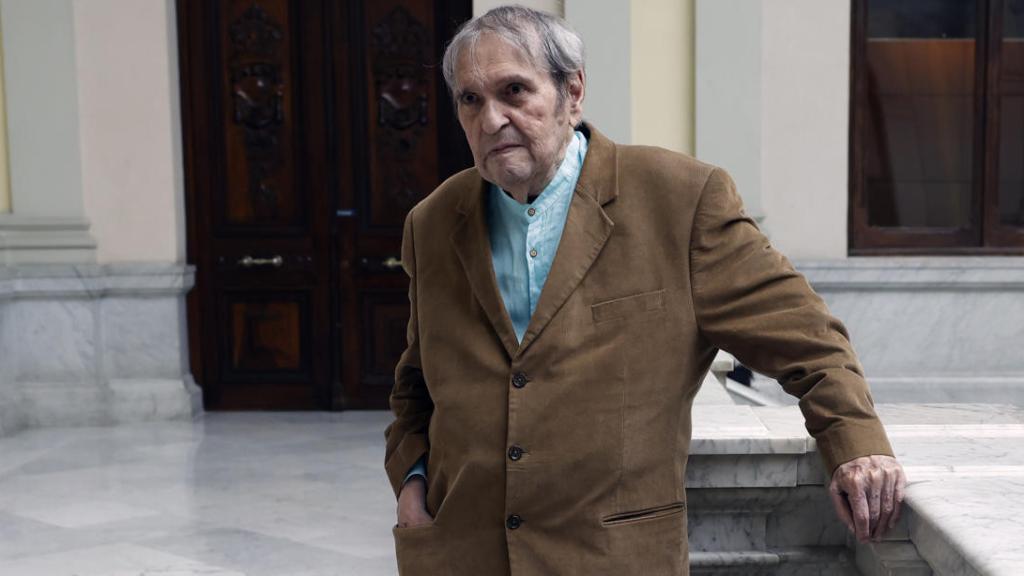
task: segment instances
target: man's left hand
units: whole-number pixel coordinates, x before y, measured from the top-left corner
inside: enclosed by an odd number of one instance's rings
[[[882,455],[871,455],[857,458],[840,465],[833,474],[829,488],[830,495],[838,516],[862,544],[871,539],[879,541],[884,533],[898,522],[906,485],[906,479],[903,469],[894,457]]]

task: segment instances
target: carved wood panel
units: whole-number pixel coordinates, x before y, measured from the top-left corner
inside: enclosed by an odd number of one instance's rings
[[[445,40],[471,12],[470,0],[177,0],[185,158],[188,261],[197,266],[196,287],[188,296],[190,358],[207,409],[315,409],[386,408],[396,360],[404,348],[408,317],[407,280],[399,264],[402,223],[408,210],[449,175],[472,162],[444,89],[438,65]]]
[[[236,0],[224,3],[221,35],[222,71],[225,87],[222,92],[226,163],[224,221],[228,227],[257,225],[266,226],[299,224],[302,193],[297,185],[293,155],[296,149],[295,81],[291,60],[293,56],[290,2]]]
[[[366,69],[369,94],[367,109],[371,180],[367,202],[369,211],[363,224],[368,227],[400,227],[405,214],[419,200],[428,194],[438,183],[437,117],[438,70],[434,47],[433,1],[381,0],[367,3],[366,28],[369,32]]]

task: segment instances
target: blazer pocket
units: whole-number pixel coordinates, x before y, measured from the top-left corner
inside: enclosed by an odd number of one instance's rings
[[[396,532],[402,533],[410,531],[414,531],[427,529],[434,528],[436,519],[434,521],[427,523],[409,527],[403,527],[398,525],[397,523],[393,525],[392,530]]]
[[[595,303],[591,305],[592,315],[595,324],[619,318],[626,318],[650,311],[664,308],[664,297],[665,289],[654,290]]]
[[[607,515],[601,518],[601,524],[606,527],[625,524],[629,524],[671,516],[684,512],[686,507],[685,502],[673,502],[673,503]]]

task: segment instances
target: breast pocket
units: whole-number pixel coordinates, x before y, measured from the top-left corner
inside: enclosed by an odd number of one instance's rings
[[[627,319],[635,317],[645,316],[654,311],[664,309],[665,303],[665,288],[659,290],[644,292],[594,303],[590,306],[594,323],[601,323],[619,319]]]

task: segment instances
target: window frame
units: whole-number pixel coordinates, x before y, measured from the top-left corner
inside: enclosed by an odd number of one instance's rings
[[[865,124],[869,117],[868,111],[866,58],[867,44],[868,0],[852,0],[851,60],[848,234],[848,255],[974,254],[979,255],[1024,254],[1024,228],[1002,225],[998,215],[999,173],[998,169],[1000,116],[999,112],[1002,29],[1005,0],[977,0],[977,29],[975,50],[974,115],[972,151],[972,176],[971,211],[968,228],[887,227],[869,226],[867,196],[864,189],[865,143]]]

